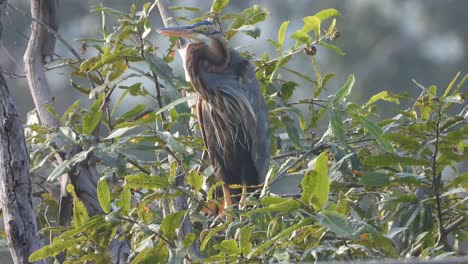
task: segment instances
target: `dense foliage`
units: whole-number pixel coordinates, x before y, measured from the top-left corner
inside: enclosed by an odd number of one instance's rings
[[[468,142],[467,107],[460,107],[466,94],[461,91],[468,74],[463,77],[458,73],[448,87],[424,86],[415,81],[413,87],[422,90],[418,98],[384,91],[372,96],[362,105],[347,101],[355,82],[352,74],[333,96],[322,96],[333,73],[323,74],[315,57],[318,47],[344,54],[333,42],[340,36],[336,28],[338,11],[330,8],[304,18],[302,27],[287,35],[289,20],[281,24],[277,39],[255,45],[274,45],[277,54],[251,54],[243,48],[239,50],[255,64],[257,76],[269,110],[272,156],[271,167],[260,196],[250,195],[246,211],[228,207],[224,212],[233,216],[233,222],[206,214],[208,204],[215,201],[216,183],[209,162],[201,157],[204,147],[193,110],[194,89],[180,76],[175,76],[171,67],[181,67],[172,62],[175,56],[175,38],[167,51],[146,38],[155,32],[148,19],[156,14],[156,4],[149,3],[140,8],[133,5],[128,13],[101,6],[92,11],[102,13],[102,39],[81,39],[83,51],[89,58],[79,64],[69,61],[72,68],[70,79],[71,87],[89,96],[92,105],[77,100],[62,115],[49,108],[62,121],[62,128],[52,131],[35,123],[26,126],[34,172],[54,181],[75,164],[93,156],[102,177],[97,186],[98,197],[104,214],[90,217],[70,184],[68,190],[74,196],[74,215],[71,227],[57,227],[57,201],[45,192],[39,211],[39,218],[50,244],[33,254],[30,260],[53,256],[64,250],[69,264],[87,261],[106,262],[109,258],[106,249],[113,238],[130,240],[132,263],[165,263],[171,260],[196,259],[189,249],[193,244],[208,262],[347,260],[351,259],[448,256],[456,254],[456,245],[466,240],[466,203],[468,174],[457,171],[457,163],[463,161]],[[228,1],[214,1],[211,12],[197,19],[213,18],[227,26],[225,32],[229,39],[239,33],[255,38],[262,33],[255,24],[270,18],[267,10],[257,5],[247,8],[239,14],[222,12]],[[56,167],[51,164],[56,140],[82,145],[83,151]],[[300,193],[283,196],[271,195],[270,187],[292,176],[301,178]],[[395,116],[386,120],[377,114],[382,101],[392,105]],[[297,56],[311,59],[308,69],[293,69],[289,62]],[[191,234],[181,237],[178,230],[186,216],[194,228]],[[173,211],[174,197],[187,197],[188,209]],[[307,90],[309,97],[296,100],[293,94],[298,89]],[[328,123],[328,130],[318,135],[317,127]],[[196,7],[178,7],[189,11],[200,12]],[[284,46],[287,37],[296,41],[290,46]],[[406,109],[399,107],[402,101],[412,106]]]

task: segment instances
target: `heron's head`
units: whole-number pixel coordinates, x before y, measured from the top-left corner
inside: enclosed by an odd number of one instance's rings
[[[187,26],[175,27],[171,27],[158,29],[159,33],[167,36],[171,36],[185,38],[204,43],[205,44],[210,47],[212,47],[214,40],[217,39],[224,38],[222,33],[219,27],[214,23],[210,21],[203,21]]]

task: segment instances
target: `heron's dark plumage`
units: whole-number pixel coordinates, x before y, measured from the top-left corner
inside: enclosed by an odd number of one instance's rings
[[[206,147],[217,178],[228,184],[237,184],[253,186],[263,183],[268,170],[270,154],[270,147],[268,117],[268,113],[252,64],[236,51],[228,47],[227,41],[221,33],[219,28],[209,21],[203,21],[190,26],[161,29],[160,32],[165,35],[189,38],[196,41],[190,43],[185,47],[183,60],[187,78],[200,96],[197,105],[198,117]]]
[[[215,170],[217,177],[228,184],[242,184],[252,186],[263,182],[268,169],[270,152],[267,110],[255,76],[254,70],[250,62],[245,59],[238,53],[231,49],[231,60],[226,70],[219,73],[204,72],[200,77],[205,87],[210,87],[217,95],[217,99],[211,98],[207,100],[200,99],[198,105],[198,116],[211,161]],[[223,131],[225,135],[218,135],[222,140],[217,139],[217,131]],[[245,97],[245,101],[238,98]],[[236,92],[231,91],[235,88]]]

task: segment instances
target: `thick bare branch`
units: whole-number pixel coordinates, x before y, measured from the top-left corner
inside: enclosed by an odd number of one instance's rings
[[[60,127],[60,122],[45,108],[48,104],[52,105],[53,99],[47,81],[44,70],[44,61],[46,57],[51,56],[50,49],[51,49],[50,45],[55,44],[55,41],[47,40],[50,38],[55,38],[49,33],[37,22],[33,21],[31,27],[31,37],[30,35],[28,46],[24,56],[25,71],[29,87],[36,107],[41,121],[43,124],[55,127]],[[56,8],[52,9],[46,9],[50,6],[40,3],[47,2],[55,2],[53,1],[31,1],[31,15],[38,20],[43,18],[48,20],[55,21],[49,18],[57,15],[51,12],[56,12]]]

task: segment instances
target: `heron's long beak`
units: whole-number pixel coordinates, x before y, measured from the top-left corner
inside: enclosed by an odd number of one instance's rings
[[[179,27],[174,27],[162,28],[157,30],[160,34],[168,36],[181,37],[183,38],[196,39],[198,33],[195,31],[193,26],[183,26]]]

